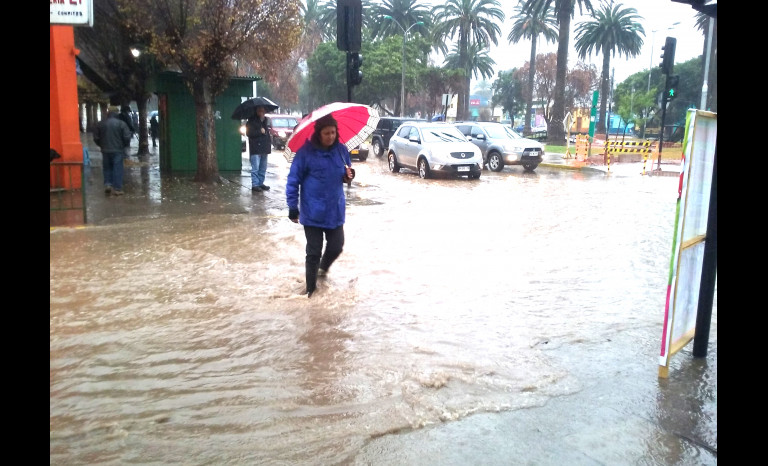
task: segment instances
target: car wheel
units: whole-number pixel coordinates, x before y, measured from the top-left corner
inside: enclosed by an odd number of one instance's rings
[[[538,164],[532,164],[528,163],[530,164],[524,164],[523,166],[526,171],[533,171],[537,168]]]
[[[372,149],[374,153],[377,158],[382,156],[383,154],[383,148],[381,144],[381,140],[375,139],[372,142]]]
[[[400,167],[398,163],[397,162],[394,152],[390,152],[388,156],[388,162],[389,168],[392,173],[397,173],[400,171]]]
[[[495,172],[501,171],[504,165],[503,161],[499,153],[493,152],[488,154],[488,165],[491,170]]]
[[[425,158],[420,158],[418,164],[418,171],[419,175],[422,179],[426,179],[430,178],[430,170],[429,165]]]
[[[358,155],[358,160],[361,162],[365,162],[367,160],[368,156],[368,154],[364,154],[366,155]]]

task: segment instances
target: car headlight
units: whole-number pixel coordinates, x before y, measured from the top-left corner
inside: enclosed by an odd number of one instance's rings
[[[281,131],[277,131],[279,132],[277,133],[280,138],[285,138],[286,136],[286,132],[282,130]]]
[[[241,134],[241,135],[245,136],[246,134],[246,127],[245,125],[241,125],[239,130]]]
[[[359,149],[364,150],[368,150],[368,144],[364,142],[359,145]]]

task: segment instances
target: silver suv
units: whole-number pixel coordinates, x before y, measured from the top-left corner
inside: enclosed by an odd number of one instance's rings
[[[451,124],[440,122],[414,121],[402,123],[396,133],[390,138],[388,150],[388,164],[391,172],[398,173],[401,168],[416,170],[422,179],[430,178],[437,173],[452,176],[466,176],[470,179],[479,179],[481,175],[482,157],[480,150],[473,144],[467,140],[461,132]]]
[[[544,153],[544,147],[538,142],[530,139],[524,138],[509,127],[497,122],[458,122],[454,125],[473,143],[481,150],[483,157],[483,165],[496,172],[501,171],[505,165],[522,165],[525,170],[532,171],[541,163]]]

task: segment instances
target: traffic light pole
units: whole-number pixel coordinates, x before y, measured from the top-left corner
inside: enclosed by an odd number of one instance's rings
[[[667,102],[667,97],[665,91],[662,95],[662,109],[661,124],[659,136],[659,145],[658,150],[659,154],[658,156],[657,171],[661,171],[660,164],[661,164],[663,144],[664,127],[665,121]]]
[[[352,102],[352,88],[353,86],[351,82],[351,52],[347,50],[346,55],[346,71],[347,97],[347,102]]]

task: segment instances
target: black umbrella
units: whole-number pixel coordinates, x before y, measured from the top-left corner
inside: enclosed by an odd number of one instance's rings
[[[239,120],[246,120],[251,118],[256,115],[256,108],[260,106],[264,107],[267,112],[271,112],[279,108],[279,106],[269,99],[265,97],[254,97],[256,98],[249,99],[243,102],[236,107],[231,117],[232,119]]]

